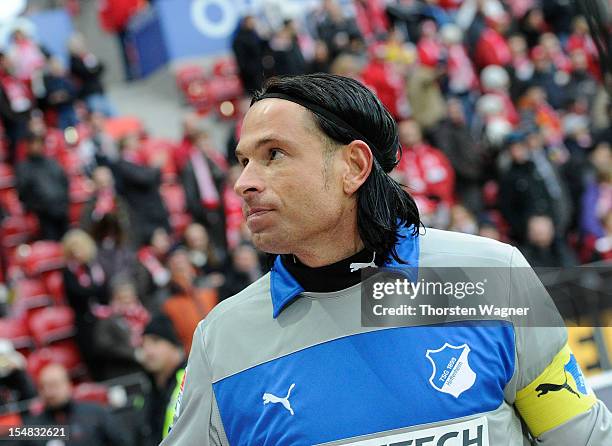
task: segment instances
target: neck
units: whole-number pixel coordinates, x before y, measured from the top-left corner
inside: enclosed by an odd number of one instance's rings
[[[364,244],[359,235],[357,226],[356,215],[356,208],[352,208],[350,211],[341,213],[332,229],[326,229],[318,240],[308,242],[307,246],[300,246],[292,253],[301,263],[311,268],[329,265],[352,256],[364,248]]]

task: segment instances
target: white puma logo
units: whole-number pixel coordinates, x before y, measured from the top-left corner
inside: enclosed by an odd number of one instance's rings
[[[377,264],[376,266],[375,261],[376,252],[374,252],[373,258],[371,262],[367,263],[361,263],[359,262],[350,264],[350,272],[354,272],[360,269],[369,268],[367,267],[377,268]]]
[[[270,393],[263,393],[263,404],[265,405],[269,403],[280,403],[289,411],[292,416],[294,415],[294,411],[291,407],[289,400],[290,394],[295,385],[293,382],[290,386],[286,397],[282,398],[276,396]]]

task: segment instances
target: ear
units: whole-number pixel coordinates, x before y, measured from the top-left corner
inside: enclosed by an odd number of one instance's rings
[[[343,190],[348,195],[354,194],[364,183],[370,174],[374,160],[371,150],[367,144],[360,140],[355,140],[345,146],[344,155],[347,168],[343,177]]]

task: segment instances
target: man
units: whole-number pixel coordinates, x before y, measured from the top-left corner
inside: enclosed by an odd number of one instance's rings
[[[612,440],[610,413],[583,384],[582,374],[572,358],[564,328],[529,329],[506,324],[428,325],[381,329],[362,327],[360,308],[360,268],[373,265],[399,268],[403,264],[420,269],[435,266],[527,266],[517,249],[485,238],[430,229],[419,235],[418,213],[413,200],[388,175],[397,162],[399,144],[396,124],[374,95],[357,81],[323,74],[270,80],[245,117],[237,158],[244,169],[234,188],[244,198],[248,224],[254,244],[263,251],[277,255],[271,272],[238,294],[218,304],[196,330],[178,416],[163,446],[250,444],[298,445],[327,444],[373,445],[404,444],[524,445],[528,434],[521,429],[521,417],[541,445],[609,444]],[[432,382],[432,362],[425,354],[443,350],[447,344],[471,349],[475,371],[464,380],[469,369],[465,360],[448,361],[448,372],[459,381],[448,384],[454,395]],[[527,283],[512,283],[510,298],[539,304],[544,295],[526,295]],[[499,299],[499,288],[489,297]],[[463,371],[452,365],[461,362]]]
[[[144,445],[158,445],[162,439],[167,435],[170,424],[173,418],[175,407],[181,404],[177,400],[185,372],[185,363],[183,349],[171,321],[164,314],[158,314],[151,321],[144,330],[142,352],[142,363],[152,382],[151,393],[146,397],[144,409],[145,421],[143,425]]]
[[[161,176],[161,169],[167,160],[167,154],[162,151],[157,152],[150,161],[150,166],[143,165],[139,151],[139,140],[137,134],[131,134],[124,138],[120,144],[121,157],[116,166],[116,174],[119,191],[127,203],[131,212],[130,221],[137,235],[135,245],[142,246],[150,239],[156,228],[162,227],[169,231],[169,217],[168,212],[160,194]]]
[[[26,160],[18,164],[16,174],[19,197],[27,210],[35,213],[39,220],[42,240],[59,240],[64,234],[68,227],[68,206],[69,202],[68,179],[62,167],[54,160],[43,155],[44,147],[44,137],[30,132],[28,136]]]
[[[73,401],[72,396],[72,386],[67,371],[61,364],[49,364],[40,371],[38,381],[39,393],[44,405],[44,411],[39,415],[31,417],[25,420],[24,425],[41,426],[63,425],[68,426],[68,438],[65,444],[72,446],[123,446],[129,444],[128,437],[121,424],[116,422],[105,408],[95,404]],[[51,444],[53,440],[33,439],[25,442],[31,445],[44,445]]]
[[[553,216],[552,199],[540,174],[535,164],[530,158],[529,149],[526,142],[527,136],[525,132],[517,131],[510,134],[506,139],[506,146],[511,158],[510,167],[501,175],[499,196],[500,209],[504,217],[510,225],[512,238],[522,243],[527,238],[527,222],[530,216],[538,214]]]

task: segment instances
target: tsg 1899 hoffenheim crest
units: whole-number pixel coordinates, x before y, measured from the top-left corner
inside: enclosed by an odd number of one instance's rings
[[[429,381],[434,388],[441,392],[450,394],[457,398],[465,391],[471,388],[475,382],[476,378],[476,374],[471,368],[468,361],[468,356],[470,352],[470,347],[466,344],[455,346],[445,343],[441,348],[434,350],[427,350],[426,356],[430,361],[433,367],[432,374]]]

